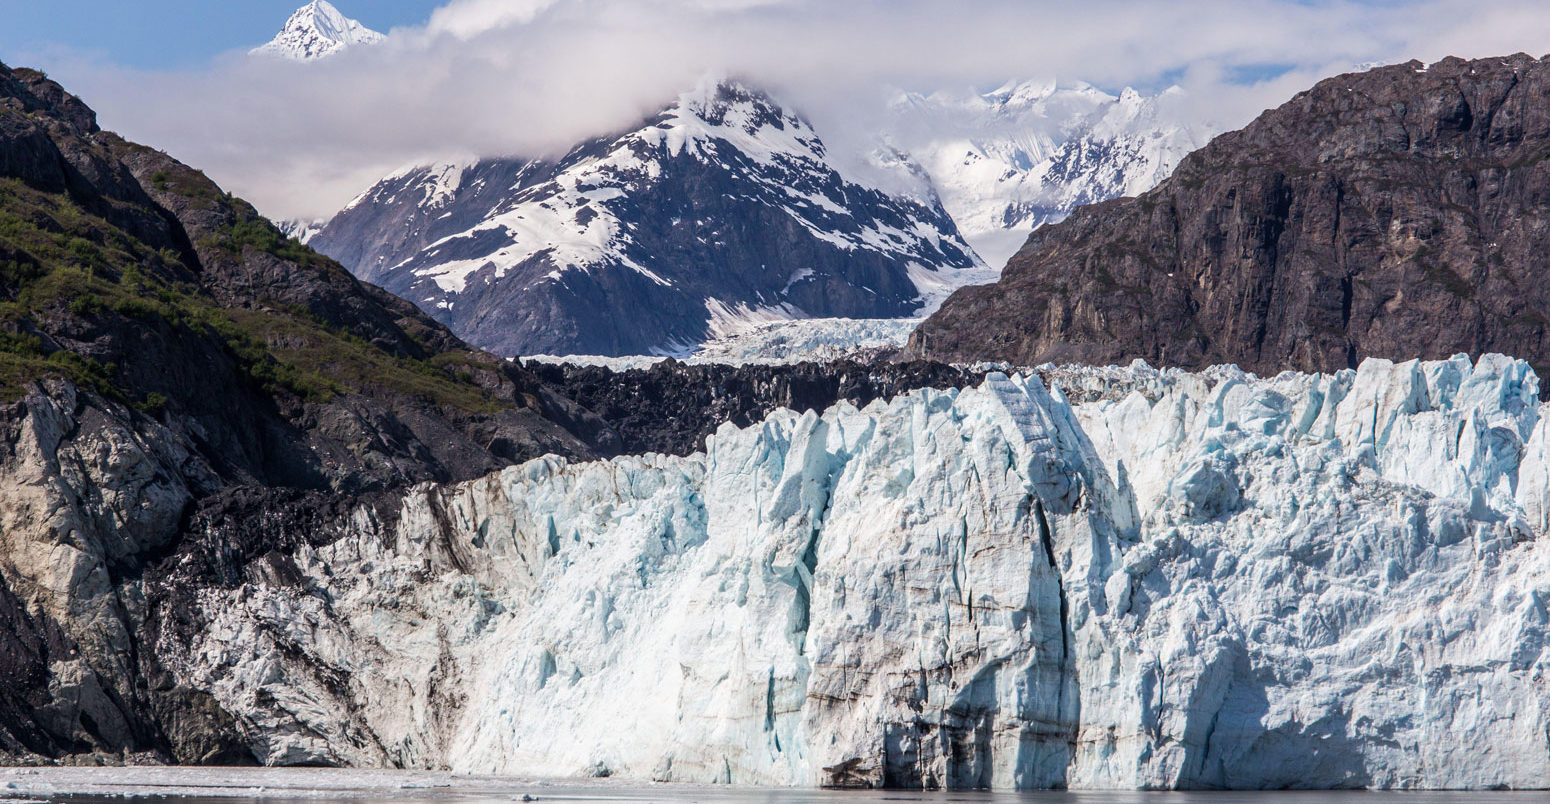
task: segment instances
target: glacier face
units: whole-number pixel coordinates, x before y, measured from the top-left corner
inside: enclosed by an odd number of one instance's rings
[[[890,402],[804,414],[783,411],[748,429],[723,426],[702,455],[629,457],[580,465],[548,457],[467,484],[417,489],[394,522],[360,513],[348,539],[269,556],[238,585],[201,592],[205,631],[157,649],[182,682],[211,692],[269,764],[324,763],[788,785],[839,783],[1011,788],[1306,787],[1461,788],[1550,786],[1545,645],[1550,573],[1550,454],[1533,371],[1524,363],[1493,356],[1428,363],[1369,360],[1356,372],[1257,379],[1228,368],[1193,374],[1144,368],[1051,370],[1030,378],[993,375],[979,389],[916,392]]]

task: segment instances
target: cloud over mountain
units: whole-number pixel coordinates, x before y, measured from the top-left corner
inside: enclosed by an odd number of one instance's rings
[[[971,5],[939,0],[456,0],[435,11],[424,26],[394,29],[383,43],[303,66],[233,54],[195,72],[146,73],[80,58],[44,64],[98,107],[106,123],[200,165],[274,216],[327,215],[383,175],[405,163],[457,153],[538,155],[635,122],[708,73],[739,76],[768,88],[805,112],[831,144],[864,135],[886,114],[889,89],[993,88],[1010,78],[1054,77],[1087,81],[1112,90],[1128,86],[1157,90],[1176,83],[1187,90],[1177,113],[1231,128],[1321,77],[1366,62],[1542,50],[1550,38],[1550,10],[1537,1],[1504,0],[1488,6],[1457,0],[1404,3],[1346,0],[1186,0],[1164,4],[1139,0],[1050,1],[982,0]]]

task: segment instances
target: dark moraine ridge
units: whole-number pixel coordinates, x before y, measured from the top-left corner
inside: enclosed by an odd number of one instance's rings
[[[778,408],[821,412],[842,400],[861,407],[877,400],[887,400],[920,388],[962,388],[981,383],[986,372],[926,361],[863,363],[845,361],[775,366],[688,365],[669,359],[646,369],[616,372],[600,367],[527,362],[526,370],[609,423],[623,453],[686,455],[704,449],[706,437],[727,421],[743,428],[762,420]]]
[[[1065,222],[1036,230],[996,284],[959,290],[911,339],[913,353],[950,361],[1000,360],[1031,366],[1048,361],[1120,365],[1140,357],[1154,364],[1194,368],[1229,362],[1261,374],[1345,369],[1370,356],[1403,359],[1502,352],[1531,361],[1543,375],[1550,366],[1550,283],[1543,281],[1550,256],[1550,62],[1522,55],[1473,61],[1452,58],[1430,65],[1414,62],[1331,78],[1186,158],[1171,178],[1144,195],[1081,208]]]

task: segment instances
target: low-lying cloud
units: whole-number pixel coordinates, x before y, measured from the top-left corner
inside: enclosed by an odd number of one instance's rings
[[[1037,0],[452,0],[420,27],[394,29],[385,43],[304,65],[229,53],[199,72],[143,72],[82,59],[45,65],[100,112],[104,125],[194,164],[274,217],[327,216],[383,175],[406,163],[458,155],[543,155],[638,121],[710,73],[740,76],[762,85],[812,117],[820,130],[870,126],[893,89],[993,88],[1009,79],[1054,77],[1114,89],[1132,85],[1152,92],[1176,83],[1188,91],[1181,113],[1232,128],[1321,78],[1365,63],[1550,51],[1550,9],[1540,0],[1394,2],[1389,0],[1091,0],[1081,4]],[[273,32],[254,31],[255,45]]]

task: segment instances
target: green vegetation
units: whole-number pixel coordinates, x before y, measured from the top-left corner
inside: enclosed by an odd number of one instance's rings
[[[241,257],[246,249],[253,249],[286,260],[314,267],[324,267],[328,260],[295,240],[286,237],[266,221],[256,217],[224,227],[204,245],[222,250],[236,257]]]
[[[117,365],[97,362],[68,350],[47,347],[65,330],[111,331],[117,323],[129,322],[171,338],[214,339],[255,386],[271,394],[289,394],[307,401],[327,401],[340,394],[389,392],[471,411],[493,411],[507,406],[473,383],[474,355],[453,353],[425,361],[395,356],[296,307],[261,305],[263,309],[227,309],[197,287],[176,280],[180,258],[175,251],[147,247],[60,196],[42,193],[14,180],[0,180],[0,403],[24,396],[31,382],[58,375],[156,415],[174,402],[158,392],[141,396],[120,386]],[[239,258],[252,249],[323,270],[339,270],[336,265],[283,236],[263,220],[254,218],[222,230],[214,246]]]

